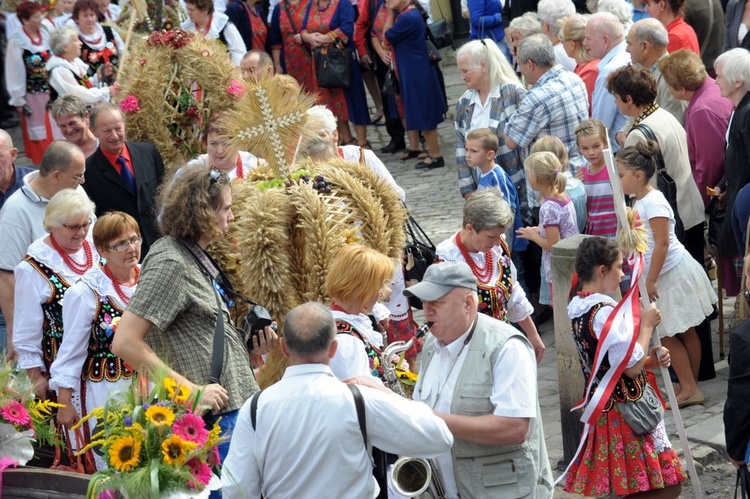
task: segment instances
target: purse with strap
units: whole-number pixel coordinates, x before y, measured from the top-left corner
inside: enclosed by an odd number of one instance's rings
[[[348,89],[351,84],[352,65],[354,61],[354,50],[345,46],[342,40],[338,39],[331,43],[312,49],[313,62],[317,84],[320,88],[339,88]],[[313,2],[308,4],[302,29],[306,29]],[[297,32],[290,15],[288,14],[293,30]],[[289,0],[284,0],[287,4]]]
[[[659,423],[664,417],[664,409],[661,402],[651,384],[647,382],[644,386],[642,395],[637,401],[631,401],[617,402],[618,409],[624,420],[636,434],[641,435],[649,433],[654,430]]]
[[[428,267],[434,263],[437,258],[436,252],[436,248],[426,233],[407,210],[407,219],[406,223],[407,243],[404,252],[404,274],[405,286],[408,287],[422,281]],[[421,300],[413,295],[408,298],[411,306],[420,310],[423,308]]]
[[[667,172],[664,158],[661,151],[655,156],[657,163],[657,188],[660,190],[667,200],[674,213],[675,223],[675,234],[678,240],[682,241],[684,237],[684,225],[679,215],[677,203],[677,186],[673,179]],[[633,130],[639,130],[644,136],[646,140],[658,142],[652,129],[647,125],[642,123],[633,127]]]
[[[397,77],[394,70],[392,63],[391,63],[384,77],[384,81],[383,85],[381,89],[382,94],[387,95],[396,95],[400,93],[400,89]]]
[[[62,425],[57,425],[57,432],[61,442],[60,444],[55,445],[54,459],[50,469],[83,474],[92,474],[97,471],[93,456],[90,449],[81,455],[76,455],[71,446],[63,443],[69,439],[67,435],[71,432],[75,434],[76,446],[79,449],[83,449],[87,444],[84,437],[82,428],[78,427],[75,431],[68,432]],[[68,464],[61,464],[62,460],[63,446],[67,457]]]

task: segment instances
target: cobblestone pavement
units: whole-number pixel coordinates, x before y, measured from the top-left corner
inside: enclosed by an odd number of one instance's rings
[[[430,170],[416,170],[414,166],[418,160],[400,161],[397,155],[380,154],[379,150],[389,142],[385,127],[368,127],[368,137],[373,149],[387,166],[397,182],[406,191],[406,201],[411,213],[436,244],[448,237],[460,227],[463,201],[457,188],[457,177],[454,167],[455,140],[452,121],[454,105],[465,89],[454,62],[453,54],[445,54],[443,68],[449,103],[447,119],[438,128],[442,151],[446,161],[446,167]],[[718,360],[718,324],[714,321],[714,348],[717,373],[716,379],[700,383],[701,388],[707,399],[705,406],[689,407],[681,411],[704,494],[722,498],[732,497],[735,473],[725,454],[722,413],[726,396],[727,362]],[[558,372],[553,324],[551,319],[539,329],[547,348],[544,360],[538,368],[539,395],[549,457],[554,471],[563,457],[558,388]],[[674,422],[668,410],[668,427],[671,439],[676,448],[681,449]],[[18,128],[11,130],[15,145],[23,145]],[[728,320],[732,315],[733,299],[724,301]],[[688,482],[681,497],[690,498],[695,497]],[[578,497],[562,492],[558,486],[554,497]],[[21,155],[18,163],[29,164],[28,160]],[[421,313],[416,313],[417,322],[422,320]]]

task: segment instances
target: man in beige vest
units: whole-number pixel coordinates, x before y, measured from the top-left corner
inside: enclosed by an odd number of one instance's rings
[[[434,460],[444,484],[447,498],[551,498],[553,489],[538,400],[536,364],[533,350],[527,339],[510,325],[478,312],[476,279],[468,265],[463,263],[439,263],[428,268],[422,282],[405,289],[405,295],[418,297],[423,301],[426,320],[433,323],[430,328],[432,335],[426,342],[420,358],[421,374],[412,398],[425,402],[443,419],[454,436],[454,444],[450,452],[442,454]]]

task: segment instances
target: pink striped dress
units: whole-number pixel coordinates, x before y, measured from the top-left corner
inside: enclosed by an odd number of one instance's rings
[[[593,175],[589,173],[589,165],[583,168],[584,176],[584,184],[587,196],[587,207],[588,217],[586,225],[585,233],[589,235],[594,235],[612,238],[616,236],[617,226],[617,219],[614,209],[613,192],[606,167],[599,172]]]

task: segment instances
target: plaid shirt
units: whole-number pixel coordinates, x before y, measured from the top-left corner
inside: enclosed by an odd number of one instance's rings
[[[514,113],[527,92],[519,86],[510,84],[495,88],[489,97],[489,127],[498,134],[499,148],[496,155],[496,161],[510,177],[517,189],[520,202],[521,211],[525,223],[531,224],[531,212],[527,201],[525,173],[519,150],[510,150],[505,143],[505,136],[502,132],[510,116]],[[473,100],[478,92],[474,90],[467,90],[457,102],[454,123],[456,139],[456,161],[460,191],[462,195],[470,193],[477,189],[477,181],[475,169],[468,166],[465,155],[465,136],[478,125],[472,123],[475,104]]]
[[[505,133],[524,150],[523,159],[528,155],[528,149],[537,138],[543,135],[549,135],[559,137],[568,151],[571,170],[573,174],[587,163],[577,148],[575,128],[581,121],[588,118],[588,95],[585,85],[579,76],[565,70],[559,65],[555,65],[543,75],[529,90],[517,110],[510,118],[505,126]]]
[[[127,310],[153,323],[153,327],[146,337],[147,344],[173,369],[198,385],[209,384],[217,313],[215,292],[211,283],[187,249],[177,240],[171,237],[161,237],[151,248],[144,262],[139,284],[128,306]],[[251,395],[259,390],[251,370],[249,356],[239,331],[232,325],[227,308],[222,301],[222,313],[225,324],[225,354],[220,383],[229,392],[229,403],[224,409],[225,413],[239,408]]]

